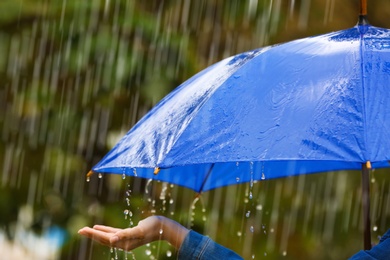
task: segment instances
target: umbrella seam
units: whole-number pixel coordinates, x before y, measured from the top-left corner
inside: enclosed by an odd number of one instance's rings
[[[365,34],[364,36],[365,32],[364,31],[362,32],[359,27],[360,37],[359,51],[360,59],[360,68],[361,82],[363,101],[362,105],[363,107],[362,111],[363,115],[363,139],[364,144],[363,147],[363,155],[364,159],[368,159],[367,154],[367,135],[366,131],[367,127],[366,125],[367,121],[366,104],[366,92],[365,85],[364,56],[363,50],[364,46]],[[358,27],[365,26],[363,25],[362,25]]]

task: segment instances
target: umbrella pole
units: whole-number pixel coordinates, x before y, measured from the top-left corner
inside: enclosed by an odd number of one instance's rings
[[[364,250],[370,250],[371,248],[371,234],[370,213],[370,200],[369,187],[369,168],[367,164],[363,162],[362,167],[362,206],[363,214],[364,236]]]

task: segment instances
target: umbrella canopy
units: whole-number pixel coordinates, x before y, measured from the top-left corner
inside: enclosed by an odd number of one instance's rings
[[[326,171],[361,169],[363,163],[372,168],[389,167],[390,153],[390,36],[390,30],[376,27],[366,24],[361,24],[352,28],[251,51],[228,58],[208,68],[186,81],[161,101],[123,137],[120,141],[92,170],[103,173],[116,173],[166,181],[190,188],[198,192],[205,191],[222,186],[250,181]]]

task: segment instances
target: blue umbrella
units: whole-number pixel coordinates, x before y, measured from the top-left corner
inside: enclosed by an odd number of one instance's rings
[[[337,170],[362,170],[363,174],[365,218],[365,249],[370,248],[370,234],[368,184],[369,169],[389,167],[390,153],[390,30],[369,25],[362,14],[360,22],[353,28],[250,51],[225,59],[190,78],[167,96],[135,125],[103,159],[93,167],[91,172],[123,174],[168,182],[187,187],[199,193],[222,186],[258,180]]]

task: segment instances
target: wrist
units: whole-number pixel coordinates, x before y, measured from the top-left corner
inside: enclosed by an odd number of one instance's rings
[[[160,239],[167,241],[169,243],[177,249],[179,249],[189,231],[189,229],[188,229],[176,222],[172,220],[162,216],[159,216],[159,229]]]

